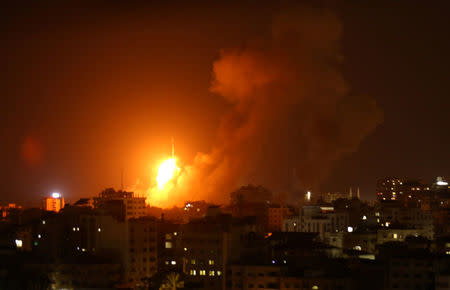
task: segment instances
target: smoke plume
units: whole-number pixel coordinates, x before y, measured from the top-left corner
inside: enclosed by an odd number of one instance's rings
[[[227,202],[231,191],[247,183],[262,184],[276,191],[289,191],[293,200],[295,190],[316,189],[327,175],[333,163],[343,156],[356,150],[363,138],[373,131],[382,120],[382,116],[373,99],[368,96],[354,94],[343,77],[340,68],[342,57],[339,52],[339,45],[342,29],[339,19],[331,11],[303,6],[279,12],[273,19],[271,31],[241,48],[224,48],[212,67],[212,81],[210,89],[214,95],[225,98],[232,106],[222,119],[214,146],[210,153],[198,153],[192,164],[183,168],[170,191],[168,200],[180,202],[203,199],[214,202]],[[293,173],[299,182],[293,187]]]

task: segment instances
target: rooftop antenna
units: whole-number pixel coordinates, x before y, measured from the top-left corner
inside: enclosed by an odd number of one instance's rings
[[[172,158],[174,158],[174,138],[172,135]]]

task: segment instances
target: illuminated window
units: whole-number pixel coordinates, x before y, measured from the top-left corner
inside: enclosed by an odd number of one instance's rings
[[[184,251],[187,251],[187,248],[184,248]]]
[[[174,260],[172,260],[171,263],[172,265],[176,265],[176,261]]]
[[[311,287],[313,288],[311,289],[316,290],[320,288],[316,285],[315,285]]]
[[[210,265],[214,265],[214,260],[209,260],[208,263]]]
[[[165,236],[166,240],[168,240],[172,239],[172,235],[169,233],[168,232]]]
[[[359,251],[363,250],[362,249],[361,246],[357,245],[358,246],[354,246],[353,249]]]
[[[349,232],[353,232],[353,227],[349,226],[347,228],[348,233]]]
[[[165,264],[168,265],[169,265],[169,261],[165,261]]]
[[[77,228],[73,227],[73,231],[76,231],[76,229]]]
[[[367,217],[364,215],[362,218],[363,220],[367,220]]]
[[[196,270],[190,270],[190,275],[195,276],[196,274]]]
[[[394,239],[397,239],[398,238],[398,234],[396,233],[394,233],[393,236]]]
[[[15,242],[17,248],[22,248],[23,244],[23,241],[19,239],[16,239]]]
[[[194,259],[192,259],[191,262],[192,265],[195,265],[196,264],[196,260]]]
[[[206,270],[200,270],[199,273],[199,275],[204,276],[206,275]]]
[[[221,275],[221,271],[218,271],[216,272],[219,277]]]
[[[450,251],[446,251],[446,254],[449,255],[450,255]]]
[[[213,270],[209,271],[209,276],[215,276],[215,272],[216,271]]]
[[[168,241],[166,241],[165,244],[165,248],[169,249],[172,248],[172,242]]]

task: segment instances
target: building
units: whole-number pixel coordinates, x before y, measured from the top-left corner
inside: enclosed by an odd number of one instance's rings
[[[380,245],[389,242],[399,242],[404,241],[408,237],[423,237],[429,240],[433,240],[433,234],[425,229],[421,229],[393,227],[385,228],[378,229],[377,234],[377,244]]]
[[[45,211],[49,211],[58,212],[62,209],[64,208],[64,199],[61,195],[60,193],[52,193],[51,197],[47,197],[43,199],[43,208]]]
[[[182,227],[183,234],[182,238],[184,255],[184,271],[188,276],[185,282],[185,286],[190,286],[195,288],[210,289],[225,289],[225,283],[226,269],[228,262],[231,237],[231,215],[226,215],[219,214],[215,215],[209,215],[204,218],[192,221]]]
[[[100,210],[106,214],[111,215],[122,221],[125,220],[146,216],[146,210],[145,197],[136,197],[133,192],[120,191],[116,191],[112,188],[108,188],[101,192],[98,197],[94,197],[94,207]]]
[[[0,220],[6,219],[9,214],[11,210],[21,210],[22,208],[22,207],[17,205],[14,203],[10,203],[6,206],[0,206]]]
[[[242,265],[234,264],[230,266],[230,276],[227,289],[288,289],[334,289],[339,290],[350,289],[354,289],[352,283],[350,276],[346,273],[342,274],[342,269],[336,269],[333,271],[325,269],[324,265],[304,267],[298,268],[285,265],[253,264],[244,264]]]
[[[405,207],[400,201],[381,201],[375,210],[375,214],[378,224],[384,227],[394,226],[420,230],[421,233],[426,237],[431,240],[434,238],[434,228],[433,215],[430,210],[425,210],[420,207],[416,206]]]
[[[253,288],[266,289],[280,289],[281,279],[281,270],[280,266],[262,265],[230,265],[230,276],[227,289],[249,289]]]
[[[410,249],[407,245],[400,243],[388,243],[379,248],[380,253],[376,258],[385,261],[385,282],[384,289],[434,289],[435,281],[435,274],[433,268],[434,258],[427,249]]]
[[[126,245],[123,249],[124,262],[123,263],[126,285],[133,287],[137,287],[144,286],[145,280],[151,278],[157,271],[158,262],[157,259],[157,219],[146,217],[136,219],[130,219],[126,224],[126,230],[127,240]]]
[[[339,211],[335,211],[334,207],[326,206],[303,206],[298,218],[285,219],[283,230],[285,231],[318,233],[321,240],[325,240],[325,233],[334,232],[346,232],[349,225],[349,216],[347,212]]]
[[[293,208],[277,205],[272,205],[267,208],[268,212],[268,223],[267,230],[270,232],[278,231],[282,231],[283,227],[283,224],[284,220],[290,218],[293,214]]]
[[[181,225],[166,221],[160,220],[158,223],[158,271],[165,273],[174,272],[183,272],[183,261],[184,250],[182,246],[181,234]]]

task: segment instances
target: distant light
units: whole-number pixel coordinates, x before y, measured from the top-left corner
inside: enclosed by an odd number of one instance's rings
[[[272,264],[275,264],[275,260],[272,260]]]
[[[177,234],[177,232],[172,233],[176,236]]]
[[[38,238],[40,239],[42,237],[41,234],[38,234]]]
[[[185,246],[184,251],[187,251],[187,248]]]
[[[394,239],[397,239],[398,238],[398,234],[396,233],[394,233],[393,236]]]
[[[365,214],[362,218],[363,220],[367,220],[367,218]]]
[[[283,260],[283,263],[286,264],[288,262],[285,260]]]
[[[80,230],[78,226],[76,229],[78,232]]]
[[[99,232],[101,232],[101,228],[99,226],[98,231]]]
[[[171,263],[172,265],[176,265],[176,261],[174,260],[172,260]]]
[[[347,228],[347,232],[351,232],[349,233],[353,232],[353,227],[349,226]]]
[[[44,224],[45,226],[46,222],[45,219],[44,221],[43,219],[42,224]]]
[[[77,228],[73,227],[73,231],[76,231],[76,229]]]
[[[60,193],[54,192],[53,194],[52,192],[52,197],[55,198],[60,198],[61,197]]]
[[[15,242],[17,248],[22,248],[23,244],[23,241],[19,239],[16,239]]]
[[[85,252],[87,250],[84,248],[82,248],[82,252]]]
[[[358,245],[356,246],[354,246],[353,249],[359,251],[363,250],[362,249],[362,247]]]
[[[306,195],[306,198],[309,202],[311,199],[311,193],[309,190]]]
[[[313,288],[311,289],[316,290],[320,288],[316,285],[315,285],[311,287]]]
[[[388,222],[386,222],[385,225],[387,227],[389,227],[390,223]]]
[[[80,250],[80,248],[81,247],[77,246],[77,250]]]
[[[442,181],[437,181],[436,184],[440,186],[444,186],[448,185],[448,182]]]

